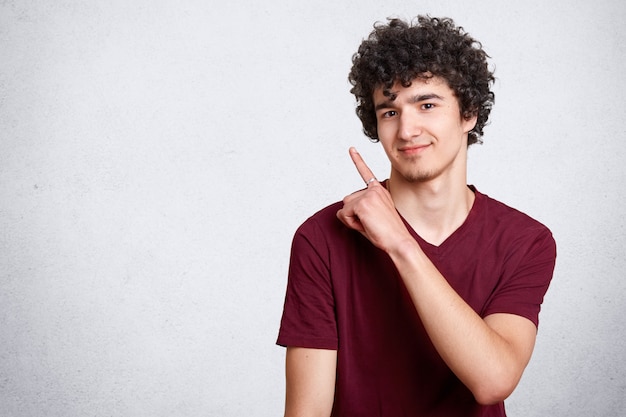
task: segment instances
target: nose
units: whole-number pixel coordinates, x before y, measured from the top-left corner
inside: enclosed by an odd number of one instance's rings
[[[421,135],[422,133],[422,124],[419,115],[412,111],[403,111],[400,115],[399,119],[398,134],[399,139],[409,141]]]

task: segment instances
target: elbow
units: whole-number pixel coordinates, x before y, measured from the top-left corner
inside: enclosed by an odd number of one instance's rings
[[[492,389],[485,389],[473,392],[475,400],[481,405],[490,405],[497,404],[503,401],[510,396],[513,390],[496,388]]]
[[[482,405],[492,405],[502,402],[509,397],[517,386],[522,375],[500,375],[500,377],[484,380],[478,384],[471,390],[474,397],[477,402]]]

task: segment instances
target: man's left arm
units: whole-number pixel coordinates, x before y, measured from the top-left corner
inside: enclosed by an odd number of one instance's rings
[[[500,313],[489,315],[483,319],[461,298],[413,240],[414,245],[405,245],[401,250],[390,254],[406,286],[418,314],[433,344],[444,361],[457,376],[472,392],[478,402],[484,404],[492,404],[502,401],[510,395],[516,387],[531,356],[536,338],[536,327],[529,319],[517,315]]]
[[[508,397],[517,385],[533,351],[537,330],[535,324],[528,319],[517,315],[498,313],[482,318],[458,295],[412,237],[398,214],[388,191],[378,181],[368,181],[375,177],[356,152],[350,152],[362,178],[368,183],[367,188],[344,198],[344,206],[337,214],[338,218],[349,227],[362,233],[376,246],[389,254],[405,284],[418,314],[433,344],[444,361],[457,376],[471,391],[478,402],[484,404],[498,403]]]

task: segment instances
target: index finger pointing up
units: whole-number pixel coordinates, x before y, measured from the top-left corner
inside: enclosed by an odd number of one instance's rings
[[[376,178],[370,169],[366,164],[361,156],[355,148],[351,147],[349,151],[351,158],[361,177],[368,187],[372,182],[377,182]]]

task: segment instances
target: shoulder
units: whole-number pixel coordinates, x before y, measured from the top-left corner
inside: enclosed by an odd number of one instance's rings
[[[339,229],[341,224],[336,215],[337,211],[343,207],[343,203],[339,201],[325,207],[316,212],[305,220],[297,229],[296,234],[326,233],[330,233]]]
[[[539,244],[546,250],[552,252],[556,252],[556,245],[552,234],[550,230],[547,226],[523,212],[493,198],[474,189],[476,195],[478,223],[485,231],[493,236],[499,236],[511,243],[515,242],[517,245],[524,242]]]
[[[311,247],[321,251],[324,247],[328,248],[332,246],[334,242],[341,240],[341,236],[345,235],[346,229],[336,216],[337,211],[343,206],[343,202],[336,202],[327,206],[316,212],[305,220],[296,230],[293,238],[295,247]]]
[[[371,243],[358,232],[347,227],[337,218],[337,211],[343,207],[343,202],[339,201],[329,205],[316,212],[304,221],[297,229],[294,235],[292,248],[294,249],[292,255],[298,252],[305,251],[315,251],[321,258],[329,260],[332,258],[352,256],[352,254],[364,249],[364,247],[371,246]]]
[[[510,227],[521,227],[525,229],[542,230],[550,234],[548,227],[527,214],[504,203],[490,197],[486,194],[480,192],[474,188],[477,204],[483,218],[491,222],[498,224],[504,223]]]

